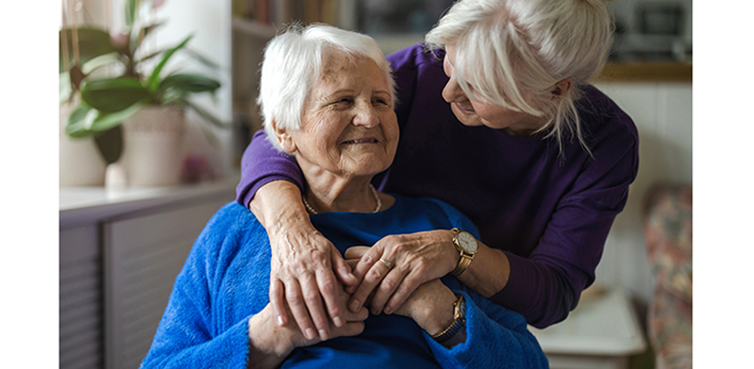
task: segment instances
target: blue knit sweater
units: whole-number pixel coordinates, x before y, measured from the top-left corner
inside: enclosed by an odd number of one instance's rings
[[[251,213],[241,205],[229,203],[216,213],[198,238],[179,275],[149,352],[142,364],[142,368],[244,368],[254,357],[249,357],[248,319],[268,305],[270,249],[266,231]],[[368,368],[548,368],[548,363],[535,338],[528,332],[524,318],[520,315],[489,302],[451,277],[445,277],[442,281],[455,292],[465,295],[467,340],[449,349],[437,343],[411,319],[395,315],[369,316],[362,335],[332,339],[309,347],[294,350],[282,365],[283,368],[359,367]],[[396,196],[396,203],[389,209],[376,214],[346,213],[325,213],[312,216],[312,223],[342,252],[350,246],[371,245],[386,235],[456,227],[466,229],[478,236],[477,230],[469,220],[452,207],[440,201]]]

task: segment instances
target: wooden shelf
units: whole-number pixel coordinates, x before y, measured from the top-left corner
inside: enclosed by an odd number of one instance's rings
[[[598,82],[692,82],[692,63],[674,62],[608,62],[598,78]]]

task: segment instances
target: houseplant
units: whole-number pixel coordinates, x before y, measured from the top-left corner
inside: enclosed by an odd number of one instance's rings
[[[149,121],[148,112],[159,114],[166,110],[174,112],[167,115],[179,120],[179,128],[183,123],[183,108],[193,109],[203,121],[219,127],[227,127],[220,120],[188,99],[192,94],[207,93],[214,94],[221,84],[216,80],[200,74],[167,71],[166,66],[173,56],[180,51],[186,53],[207,66],[216,67],[212,62],[185,47],[193,36],[188,36],[175,46],[147,54],[143,49],[144,41],[160,27],[161,23],[142,24],[137,16],[151,1],[127,0],[125,10],[125,32],[111,34],[105,30],[89,27],[81,27],[77,29],[65,28],[61,30],[61,41],[74,39],[74,31],[77,36],[78,58],[70,59],[74,44],[61,45],[61,68],[66,70],[71,93],[69,101],[76,101],[75,96],[80,97],[68,117],[65,130],[70,137],[94,137],[101,152],[108,163],[116,162],[121,156],[121,146],[128,153],[128,137],[123,143],[125,133],[123,127],[140,110],[139,122]],[[106,77],[96,77],[94,72],[104,66],[115,72]],[[145,168],[149,163],[129,163],[136,168]],[[179,136],[183,130],[170,129]],[[154,124],[159,124],[165,118],[157,118]],[[155,161],[161,157],[146,158]],[[180,162],[174,165],[180,170]],[[155,131],[154,127],[150,127],[149,131]],[[163,151],[158,156],[165,156]]]

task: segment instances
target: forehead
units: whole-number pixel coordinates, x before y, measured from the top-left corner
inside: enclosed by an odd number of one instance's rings
[[[323,55],[320,73],[317,79],[318,83],[340,83],[345,82],[349,79],[355,79],[366,80],[373,83],[386,83],[384,74],[377,64],[371,59],[362,55],[354,55],[338,50],[330,50]]]

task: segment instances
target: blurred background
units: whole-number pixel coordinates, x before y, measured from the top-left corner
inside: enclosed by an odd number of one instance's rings
[[[60,175],[60,368],[136,368],[147,351],[176,275],[195,238],[218,206],[233,200],[243,150],[261,125],[256,103],[259,64],[264,45],[280,27],[294,20],[305,23],[323,22],[373,35],[387,54],[423,40],[423,36],[453,2],[448,0],[238,0],[200,1],[67,0],[60,3],[61,55]],[[654,368],[654,354],[647,331],[647,311],[655,297],[657,281],[649,260],[643,209],[648,192],[659,183],[692,184],[692,0],[620,0],[608,2],[614,17],[616,34],[609,62],[596,84],[634,119],[640,134],[640,169],[624,212],[616,219],[597,272],[598,293],[605,301],[583,299],[584,316],[600,316],[600,309],[625,309],[625,321],[611,321],[609,317],[577,322],[605,336],[585,337],[581,347],[563,346],[561,338],[583,334],[574,326],[537,333],[544,347],[551,344],[552,368]],[[179,128],[168,128],[167,118],[139,118],[127,108],[108,105],[140,96],[138,86],[122,91],[123,85],[89,83],[105,78],[122,79],[128,66],[122,62],[125,50],[133,51],[133,44],[139,46],[132,59],[140,61],[138,83],[154,83],[173,93],[155,97],[155,105],[179,107]],[[97,52],[97,31],[87,34],[87,29],[98,29],[111,37],[99,41],[109,46]],[[589,350],[613,338],[609,332],[623,331],[614,346]],[[120,51],[119,62],[102,55]],[[157,164],[157,158],[173,158],[173,164]],[[181,169],[166,177],[165,165]],[[96,101],[96,96],[112,96],[112,101]],[[115,145],[119,155],[105,153]],[[124,36],[130,46],[117,46]],[[157,68],[160,78],[149,79]],[[129,119],[118,120],[118,114],[128,115]],[[174,49],[162,67],[160,62]]]

